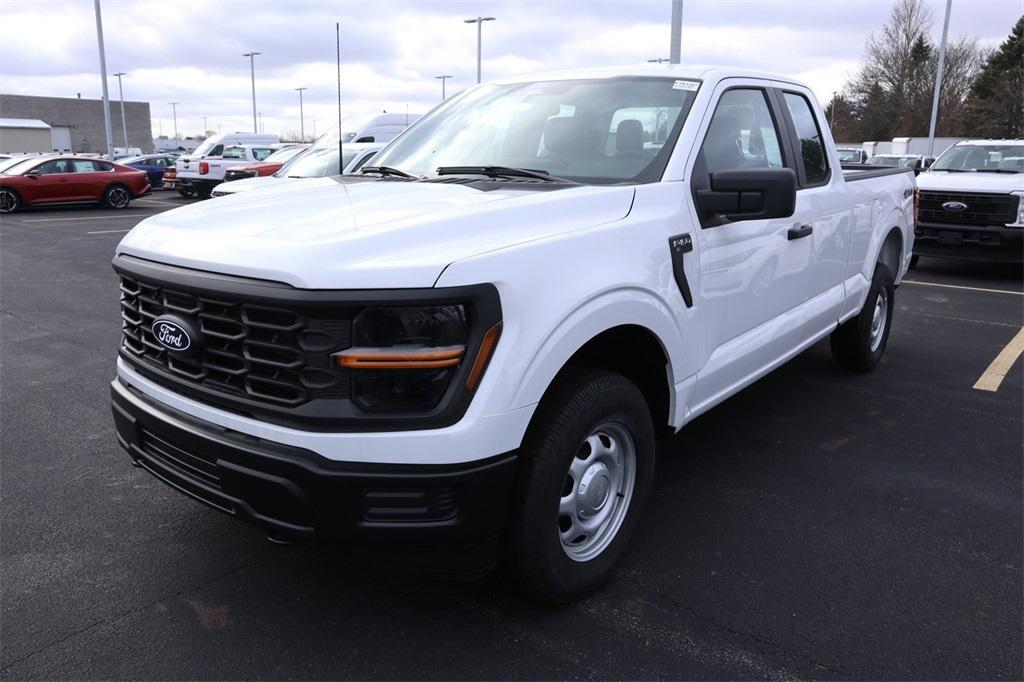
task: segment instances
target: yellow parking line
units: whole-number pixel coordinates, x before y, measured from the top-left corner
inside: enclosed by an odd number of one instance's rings
[[[1017,359],[1024,351],[1024,327],[1015,336],[1000,352],[980,377],[973,387],[975,389],[993,392],[997,391],[1003,380]]]
[[[955,285],[909,280],[904,279],[902,283],[935,287],[991,293],[999,293],[1024,296],[1024,292],[1013,291],[1009,290],[981,288]]]

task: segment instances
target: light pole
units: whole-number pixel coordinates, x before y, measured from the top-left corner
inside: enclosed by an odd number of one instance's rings
[[[308,88],[304,87],[294,88],[299,93],[300,111],[300,139],[303,143],[305,141],[304,130],[303,95],[303,91]]]
[[[942,38],[939,54],[930,121],[929,130],[929,156],[934,156],[934,145],[937,119],[944,68],[947,37],[950,19],[952,0],[947,0]]]
[[[103,106],[107,151],[108,158],[113,159],[112,130],[109,106],[109,98],[106,67],[101,15],[100,0],[94,0],[94,7],[102,81]]]
[[[172,107],[173,116],[174,124],[174,139],[177,140],[178,138],[178,134],[176,114],[176,106],[180,103],[176,102],[169,103]]]
[[[681,61],[681,37],[683,14],[683,0],[672,0],[671,30],[670,43],[670,62],[678,65]]]
[[[252,103],[253,113],[254,133],[259,133],[257,118],[255,89],[254,66],[254,57],[262,53],[253,51],[248,53],[243,53],[242,57],[249,57],[250,59],[251,80],[252,88]]]
[[[453,77],[450,75],[438,75],[433,78],[441,80],[442,84],[442,101],[446,100],[446,80]]]
[[[119,88],[120,104],[125,152],[127,154],[128,143],[128,139],[124,103],[122,80],[122,76],[126,75],[125,71],[112,74],[118,78]]]
[[[263,130],[262,113],[261,111],[258,115],[259,119],[259,126],[257,132],[262,134]]]
[[[492,21],[496,19],[495,17],[478,17],[464,20],[464,23],[473,23],[477,24],[477,83],[481,83],[481,55],[482,51],[481,47],[482,37],[482,23],[486,21]]]
[[[207,131],[207,116],[203,116],[203,123],[204,121],[203,128],[203,137],[206,137]]]

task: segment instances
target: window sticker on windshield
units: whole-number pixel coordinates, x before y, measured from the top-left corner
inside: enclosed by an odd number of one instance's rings
[[[690,91],[696,91],[699,87],[699,83],[694,81],[680,80],[675,80],[672,89]]]

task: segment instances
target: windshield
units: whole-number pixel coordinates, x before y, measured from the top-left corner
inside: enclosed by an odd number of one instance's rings
[[[993,144],[989,145],[960,145],[952,147],[942,154],[930,168],[934,171],[989,172],[1006,172],[1017,173],[1024,172],[1024,145],[1008,145]]]
[[[337,141],[335,139],[335,147],[326,149],[309,149],[306,154],[299,155],[274,174],[279,177],[321,177],[340,174],[338,159]],[[345,149],[343,157],[344,165],[346,168],[359,151]]]
[[[699,82],[657,77],[626,77],[607,79],[553,81],[479,86],[453,99],[419,121],[373,160],[373,164],[393,167],[416,175],[433,176],[440,166],[502,166],[545,171],[557,177],[597,184],[657,181],[661,176],[675,139],[694,98]]]
[[[204,157],[213,149],[217,142],[217,138],[209,138],[201,144],[189,155],[195,157]]]
[[[118,163],[125,165],[133,163],[146,162],[149,157],[143,156],[132,156],[118,159]]]
[[[284,163],[290,160],[306,149],[307,148],[298,146],[296,147],[291,147],[279,150],[262,160],[266,163]]]
[[[893,167],[905,167],[913,165],[916,160],[920,157],[910,156],[884,156],[880,155],[869,158],[866,163],[870,165]]]
[[[0,163],[0,173],[11,175],[20,175],[34,167],[38,163],[46,158],[37,156],[26,158],[13,158]]]

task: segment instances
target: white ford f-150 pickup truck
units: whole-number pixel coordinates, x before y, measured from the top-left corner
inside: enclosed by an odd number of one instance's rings
[[[915,181],[910,169],[842,169],[818,104],[806,86],[782,76],[737,70],[660,66],[572,71],[503,80],[471,88],[423,117],[355,176],[339,176],[279,193],[243,193],[150,216],[118,245],[112,265],[119,275],[123,334],[111,396],[119,440],[135,463],[194,499],[265,527],[273,536],[336,538],[401,546],[404,553],[455,551],[478,571],[500,558],[536,596],[557,601],[575,599],[602,585],[625,550],[654,482],[656,436],[670,433],[827,336],[840,366],[866,372],[883,356],[894,312],[894,289],[910,262],[914,225]]]

